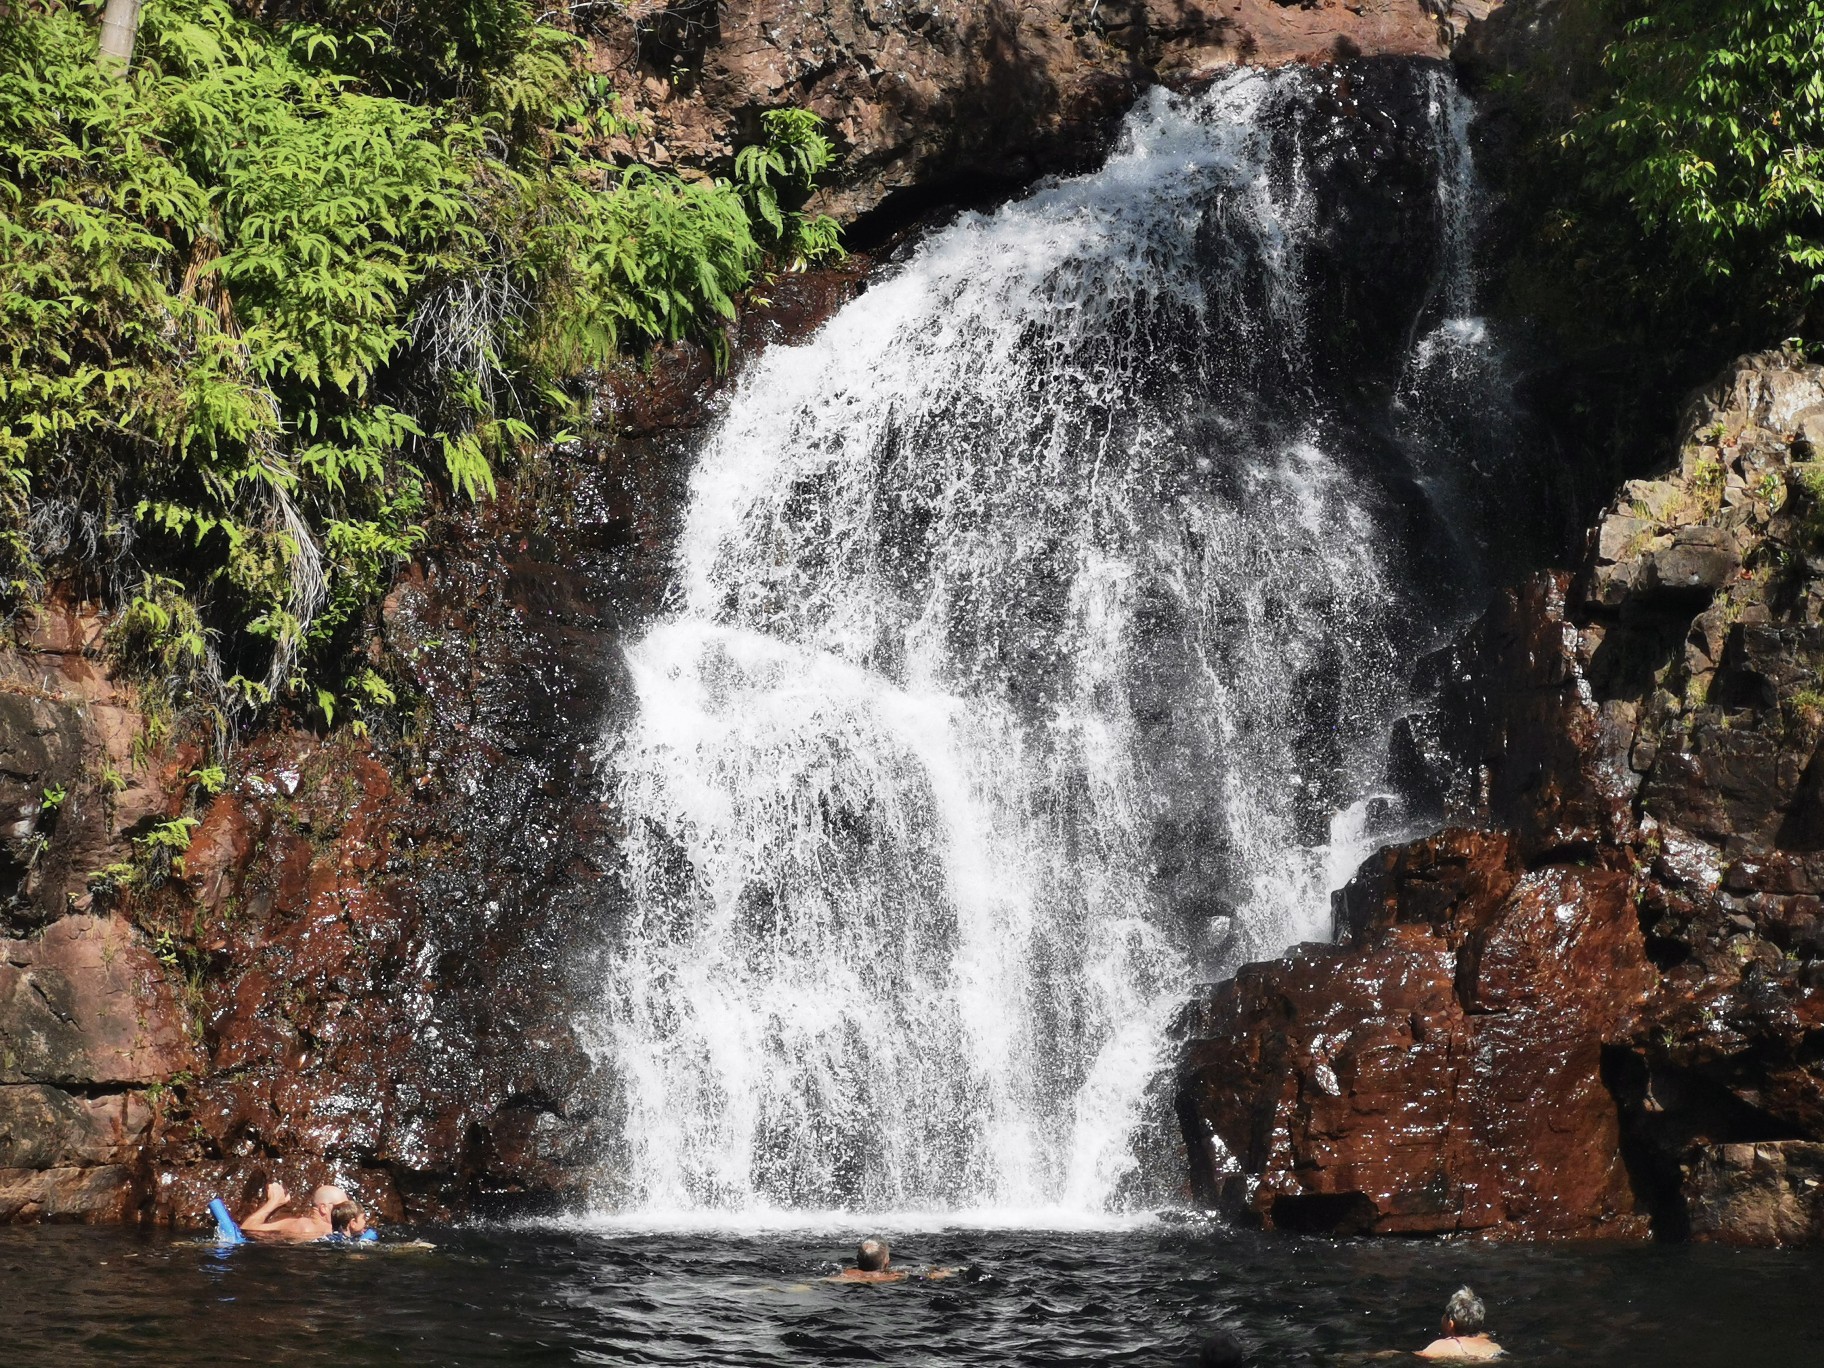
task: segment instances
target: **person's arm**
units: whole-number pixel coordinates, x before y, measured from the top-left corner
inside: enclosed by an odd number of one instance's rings
[[[267,1185],[264,1203],[240,1221],[242,1233],[251,1236],[287,1236],[290,1232],[290,1221],[272,1219],[272,1213],[289,1201],[289,1194],[281,1183],[275,1181]]]

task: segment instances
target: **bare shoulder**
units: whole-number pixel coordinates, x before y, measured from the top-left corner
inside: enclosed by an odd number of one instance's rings
[[[1483,1361],[1503,1357],[1506,1352],[1490,1338],[1477,1337],[1473,1339],[1438,1339],[1417,1352],[1416,1356],[1433,1360],[1452,1361]]]

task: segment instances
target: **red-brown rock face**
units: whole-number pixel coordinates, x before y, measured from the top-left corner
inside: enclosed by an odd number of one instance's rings
[[[1695,406],[1674,471],[1629,485],[1595,534],[1581,572],[1541,576],[1502,596],[1459,645],[1426,666],[1436,701],[1397,737],[1409,774],[1427,777],[1456,826],[1373,859],[1337,900],[1338,942],[1244,969],[1187,1012],[1179,1104],[1199,1194],[1276,1226],[1305,1229],[1575,1236],[1665,1234],[1763,1244],[1824,1237],[1824,1198],[1815,1175],[1824,1128],[1824,822],[1817,817],[1820,769],[1824,503],[1814,457],[1824,446],[1824,370],[1769,356],[1745,360]]]
[[[164,969],[124,918],[74,915],[56,920],[36,938],[0,941],[0,1216],[26,1220],[65,1217],[118,1219],[132,1209],[139,1144],[149,1132],[155,1109],[151,1088],[196,1061],[183,1014]]]
[[[1099,4],[995,0],[733,0],[640,0],[600,14],[592,27],[598,62],[649,130],[629,141],[626,151],[654,164],[722,165],[755,129],[760,111],[789,106],[807,107],[825,118],[844,155],[817,206],[847,220],[908,189],[952,193],[973,183],[1005,186],[1093,158],[1104,142],[1104,125],[1150,83],[1191,81],[1239,61],[1269,64],[1364,54],[1443,58],[1463,26],[1494,7],[1485,0],[1302,0],[1114,0]]]
[[[1638,1007],[1654,979],[1631,908],[1627,873],[1565,864],[1521,870],[1507,836],[1454,828],[1426,841],[1386,852],[1351,890],[1353,932],[1346,946],[1304,946],[1285,962],[1247,967],[1201,1006],[1185,1069],[1200,1186],[1214,1198],[1247,1206],[1277,1228],[1382,1232],[1492,1231],[1537,1234],[1636,1234],[1643,1229],[1621,1158],[1618,1112],[1600,1080],[1602,1040]]]
[[[0,650],[0,1207],[0,1220],[119,1219],[135,1207],[143,1146],[151,1134],[164,1081],[195,1064],[197,1055],[174,977],[130,919],[96,905],[90,884],[133,854],[133,839],[177,812],[172,786],[189,762],[177,748],[137,745],[142,723],[129,692],[105,677],[92,658],[102,625],[93,609],[67,595],[58,595],[20,624],[15,644]]]

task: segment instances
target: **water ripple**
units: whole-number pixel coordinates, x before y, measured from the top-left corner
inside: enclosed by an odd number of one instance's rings
[[[316,1248],[219,1250],[196,1243],[74,1228],[0,1229],[0,1288],[5,1294],[7,1368],[61,1368],[99,1362],[175,1368],[229,1363],[292,1366],[646,1364],[780,1368],[814,1362],[875,1362],[934,1368],[986,1365],[1190,1364],[1202,1339],[1220,1328],[1242,1340],[1258,1366],[1365,1365],[1369,1354],[1424,1344],[1451,1289],[1467,1280],[1490,1301],[1492,1327],[1521,1363],[1582,1368],[1727,1368],[1824,1363],[1824,1326],[1813,1313],[1824,1253],[1591,1245],[1544,1247],[1313,1241],[1157,1225],[1099,1232],[933,1231],[895,1241],[905,1262],[975,1264],[983,1274],[966,1283],[841,1286],[814,1281],[839,1261],[859,1230],[713,1236],[699,1232],[609,1236],[580,1230],[495,1228],[429,1232],[437,1249],[365,1253]]]

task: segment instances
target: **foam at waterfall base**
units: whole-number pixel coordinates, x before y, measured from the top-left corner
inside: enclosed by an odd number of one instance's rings
[[[627,1212],[593,1212],[518,1220],[506,1223],[509,1228],[566,1230],[605,1235],[702,1234],[731,1239],[786,1233],[824,1235],[846,1238],[875,1234],[887,1237],[957,1231],[1111,1232],[1140,1230],[1161,1222],[1159,1213],[1113,1213],[1050,1206],[1034,1208],[964,1208],[952,1210],[883,1212],[762,1207],[736,1210],[682,1209],[644,1209]]]

